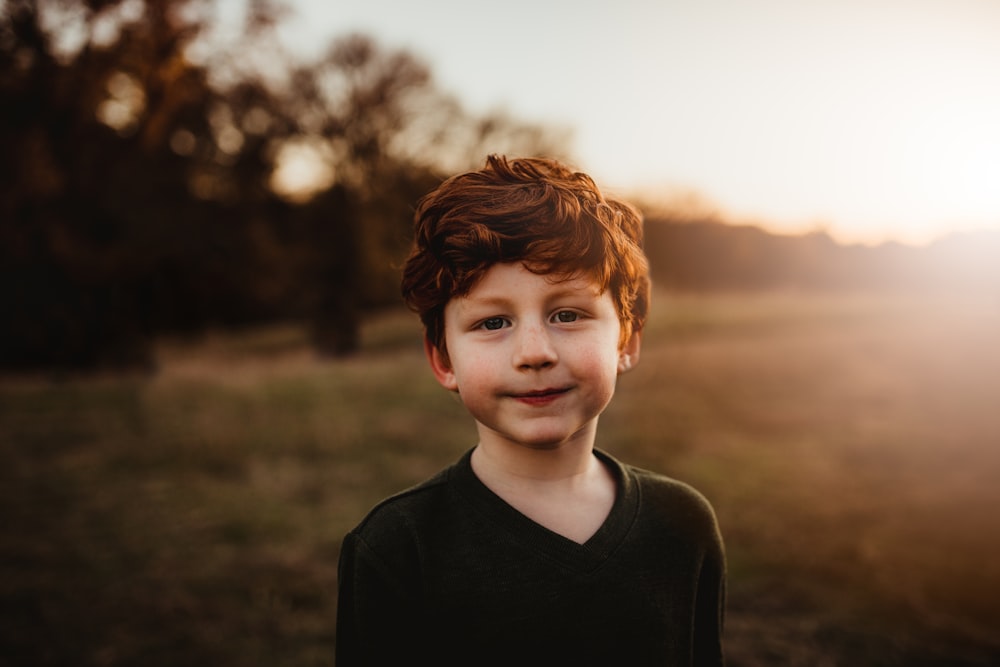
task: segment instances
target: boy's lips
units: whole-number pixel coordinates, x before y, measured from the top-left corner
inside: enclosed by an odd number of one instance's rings
[[[515,392],[510,394],[511,397],[523,403],[531,405],[542,405],[550,403],[569,392],[572,387],[556,387],[524,392]]]

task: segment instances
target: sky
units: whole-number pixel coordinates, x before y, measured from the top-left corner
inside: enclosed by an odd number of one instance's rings
[[[669,199],[692,194],[732,222],[760,224],[782,234],[824,229],[841,242],[875,243],[890,240],[921,244],[958,230],[1000,228],[1000,0],[504,0],[291,0],[293,11],[280,32],[289,46],[313,56],[332,39],[355,31],[371,35],[383,48],[407,50],[427,62],[439,87],[456,95],[472,113],[503,109],[522,120],[572,128],[575,163],[614,193]]]

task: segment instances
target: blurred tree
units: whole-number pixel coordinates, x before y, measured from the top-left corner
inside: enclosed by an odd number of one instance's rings
[[[285,105],[301,121],[299,144],[311,147],[316,160],[324,161],[329,180],[350,192],[358,225],[350,233],[358,263],[351,292],[357,296],[354,308],[348,308],[342,295],[331,294],[344,284],[322,280],[309,283],[319,290],[316,303],[341,305],[334,310],[324,306],[316,310],[314,318],[318,349],[337,352],[353,344],[335,336],[324,343],[325,333],[337,330],[332,321],[358,317],[360,309],[397,302],[399,266],[409,247],[412,210],[415,201],[450,172],[479,166],[487,152],[564,155],[568,136],[551,128],[519,122],[500,113],[482,119],[471,116],[451,97],[434,88],[428,67],[406,52],[382,51],[370,37],[354,34],[335,41],[320,60],[293,68]],[[327,242],[344,241],[347,237],[333,233]]]
[[[279,2],[247,0],[243,27],[229,45],[222,44],[220,20],[214,0],[10,0],[0,6],[0,181],[0,305],[10,314],[0,330],[0,367],[23,368],[149,364],[149,340],[153,334],[290,317],[311,322],[318,350],[339,355],[356,348],[359,321],[366,308],[397,301],[397,267],[409,244],[409,220],[414,200],[450,171],[479,163],[486,152],[558,153],[564,138],[501,115],[475,119],[433,85],[428,69],[407,53],[382,50],[370,39],[356,34],[336,41],[317,62],[294,62],[270,31],[286,11]]]

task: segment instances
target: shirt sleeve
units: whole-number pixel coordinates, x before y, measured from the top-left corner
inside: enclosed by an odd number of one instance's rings
[[[420,651],[418,646],[419,634],[414,622],[418,617],[412,596],[360,536],[352,532],[344,538],[338,568],[338,598],[336,648],[336,666],[341,667],[374,666],[409,664]]]
[[[716,524],[713,538],[708,545],[703,560],[698,582],[693,643],[694,654],[693,665],[703,666],[721,667],[725,664],[722,640],[724,628],[726,595],[726,568],[724,546]]]

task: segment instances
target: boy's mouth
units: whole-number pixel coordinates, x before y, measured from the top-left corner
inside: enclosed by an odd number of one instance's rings
[[[511,394],[513,398],[523,403],[531,405],[544,405],[552,402],[570,391],[570,387],[561,387],[557,388],[551,388]]]

